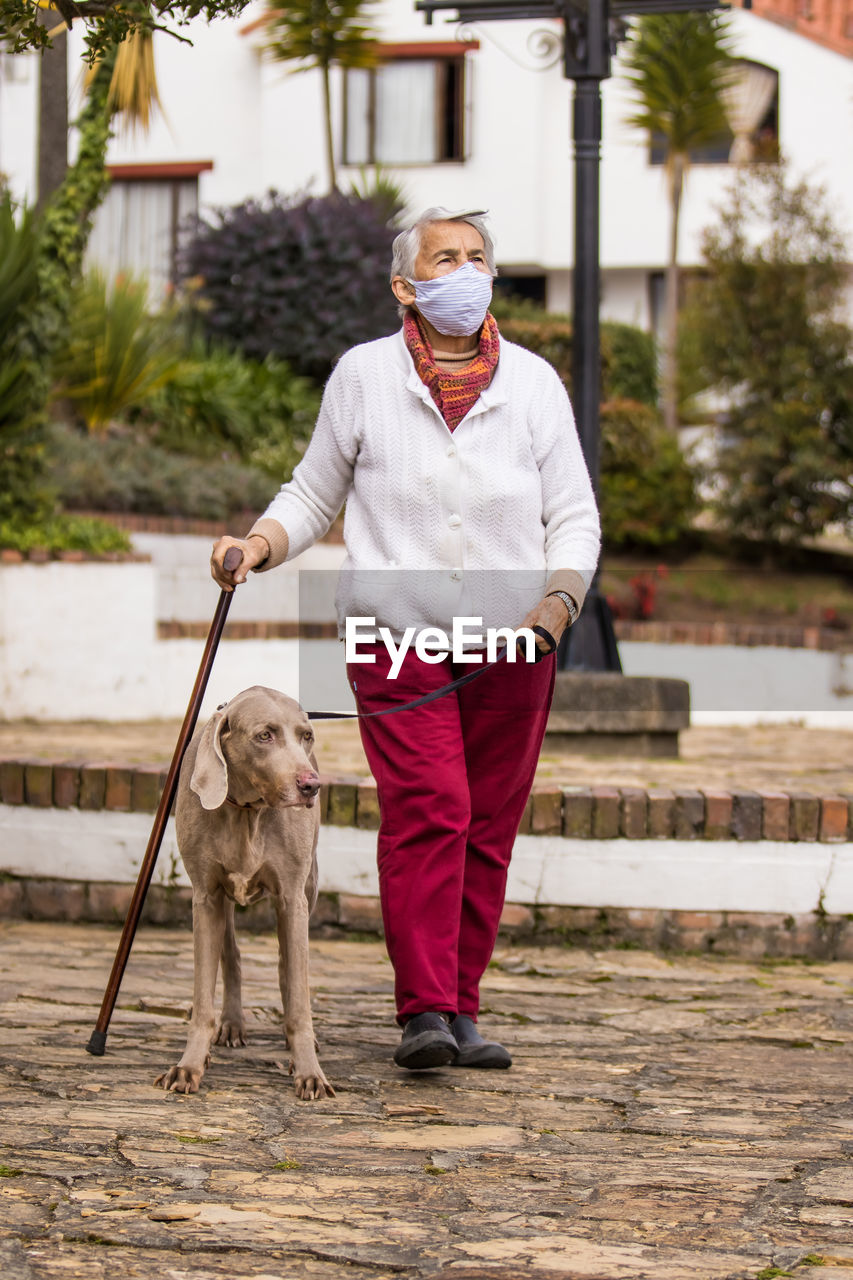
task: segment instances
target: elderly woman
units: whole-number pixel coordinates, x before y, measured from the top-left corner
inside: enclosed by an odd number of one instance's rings
[[[399,640],[408,627],[446,629],[462,615],[498,626],[541,626],[557,640],[577,616],[597,562],[600,522],[566,391],[554,370],[541,358],[503,339],[488,309],[496,270],[493,243],[482,214],[432,208],[394,240],[391,285],[404,319],[399,333],[348,350],[329,378],[313,438],[299,466],[245,540],[222,537],[212,551],[212,576],[227,591],[251,570],[266,570],[304,551],[327,531],[345,500],[346,560],[337,596],[338,618],[369,617]],[[378,868],[386,943],[394,969],[398,1022],[404,1029],[394,1062],[408,1070],[445,1065],[503,1069],[512,1063],[504,1046],[482,1038],[477,1028],[479,984],[495,945],[513,844],[532,784],[553,690],[556,662],[552,653],[538,662],[500,660],[462,688],[425,705],[359,721],[364,749],[377,786],[379,801]],[[408,649],[394,669],[387,645],[367,643],[347,669],[360,714],[401,706],[470,672],[481,654]],[[233,575],[223,568],[225,551],[236,543],[244,559]]]

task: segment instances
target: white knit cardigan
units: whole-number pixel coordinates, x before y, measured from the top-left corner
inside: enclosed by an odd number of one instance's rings
[[[252,530],[265,536],[272,550],[263,570],[297,556],[325,534],[346,500],[344,535],[347,553],[335,599],[342,630],[346,616],[374,616],[398,635],[408,625],[449,627],[455,615],[482,617],[486,626],[517,625],[546,589],[560,585],[581,603],[598,561],[600,533],[596,504],[566,391],[554,369],[541,358],[501,337],[499,361],[491,383],[451,434],[414,365],[401,332],[351,349],[339,361],[326,386],[315,430],[303,459]]]

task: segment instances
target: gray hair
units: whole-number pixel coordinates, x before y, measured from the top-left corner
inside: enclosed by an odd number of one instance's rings
[[[479,210],[454,212],[441,207],[431,207],[421,213],[409,228],[399,233],[394,239],[392,249],[391,279],[398,275],[409,281],[414,278],[416,260],[421,247],[423,232],[429,225],[440,222],[464,222],[474,227],[483,239],[486,263],[492,277],[497,275],[494,242],[485,222],[485,211]]]

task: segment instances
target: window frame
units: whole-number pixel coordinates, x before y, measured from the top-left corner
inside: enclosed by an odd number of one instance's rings
[[[344,69],[342,107],[341,164],[345,167],[356,168],[380,165],[395,168],[411,168],[448,164],[460,164],[466,161],[468,70],[466,66],[466,55],[479,49],[479,41],[421,42],[402,44],[382,44],[377,47],[378,63],[370,68]],[[430,160],[376,159],[376,129],[377,75],[385,63],[434,63],[437,78],[442,71],[445,79],[441,85],[436,84],[436,117],[434,121],[435,156]],[[352,70],[368,76],[366,127],[367,138],[366,157],[351,159],[348,153],[350,134],[350,103],[349,80]]]
[[[213,160],[197,161],[150,163],[110,164],[105,167],[112,184],[124,186],[154,184],[168,184],[170,207],[169,229],[170,237],[167,269],[160,278],[165,280],[164,288],[174,287],[178,281],[177,263],[180,246],[180,225],[185,214],[181,215],[181,202],[182,186],[194,182],[197,210],[199,205],[198,196],[198,175],[214,168]],[[133,266],[119,268],[132,271]]]

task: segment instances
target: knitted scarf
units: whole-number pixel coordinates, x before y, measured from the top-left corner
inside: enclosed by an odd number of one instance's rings
[[[429,390],[433,400],[452,432],[476,401],[483,390],[490,384],[499,357],[499,333],[497,325],[491,313],[487,313],[479,337],[479,352],[468,365],[458,372],[441,369],[435,362],[432,348],[421,327],[416,313],[409,309],[404,318],[404,338],[418,374]]]

